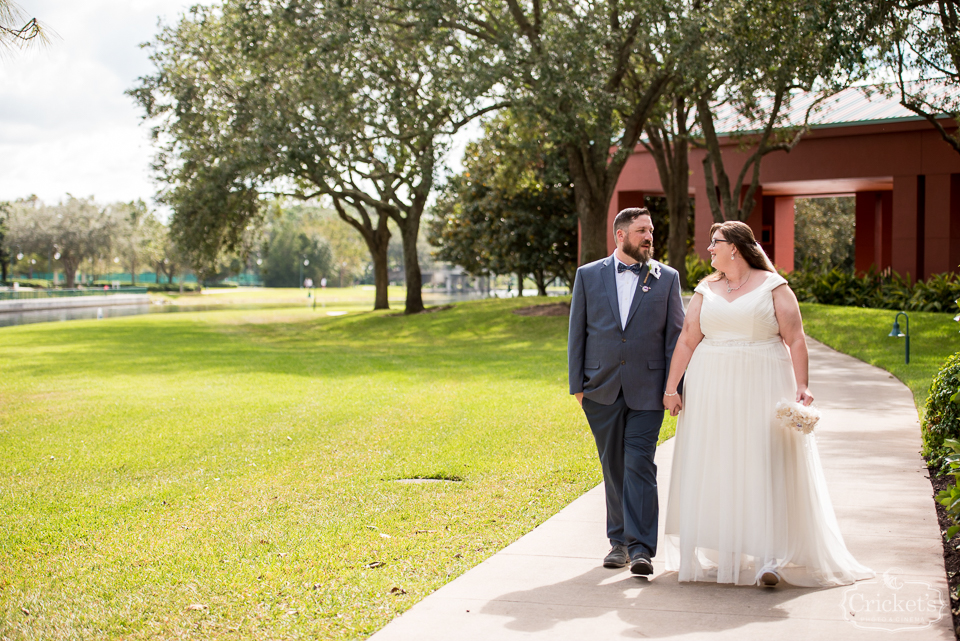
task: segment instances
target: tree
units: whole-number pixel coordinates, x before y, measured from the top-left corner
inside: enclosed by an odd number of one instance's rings
[[[431,227],[431,242],[438,247],[437,258],[458,264],[472,275],[517,274],[520,284],[526,275],[532,275],[537,285],[539,295],[546,295],[546,286],[557,277],[571,287],[577,264],[577,215],[564,152],[547,139],[542,127],[521,118],[508,109],[486,123],[483,138],[467,147],[464,159],[464,172],[451,180],[448,190],[435,209],[438,215]]]
[[[705,153],[703,163],[707,195],[715,221],[745,220],[752,214],[762,158],[771,152],[792,150],[809,128],[809,123],[821,102],[866,73],[865,50],[869,43],[867,33],[873,18],[863,12],[859,4],[830,0],[767,0],[760,2],[730,1],[702,5],[694,17],[700,22],[703,38],[697,54],[691,61],[693,96]],[[733,181],[724,163],[720,138],[722,132],[735,137],[749,154]],[[801,92],[807,102],[802,125],[790,120],[792,100]],[[724,131],[717,132],[717,120],[723,121]]]
[[[56,251],[63,266],[66,279],[66,288],[75,287],[77,269],[82,262],[107,251],[111,246],[114,226],[108,213],[91,198],[81,200],[69,195],[67,201],[49,207],[35,197],[28,200],[18,201],[13,204],[10,225],[11,242],[21,247],[24,253],[31,252],[47,255]]]
[[[434,183],[436,166],[451,135],[483,109],[473,110],[473,93],[482,83],[471,81],[456,38],[436,30],[427,40],[399,26],[379,20],[376,3],[289,3],[273,0],[256,3],[229,0],[217,8],[196,7],[174,28],[165,28],[152,44],[157,74],[144,78],[132,92],[149,117],[160,120],[154,134],[160,144],[157,166],[168,187],[162,196],[174,209],[173,228],[179,240],[207,258],[236,244],[240,229],[262,221],[261,192],[309,200],[323,196],[330,198],[339,216],[362,235],[373,260],[377,282],[376,308],[388,307],[386,258],[390,218],[398,225],[404,244],[408,314],[422,310],[421,279],[416,247],[421,217]]]
[[[663,111],[650,119],[645,127],[646,139],[642,142],[654,159],[665,197],[669,220],[669,235],[667,243],[667,254],[670,264],[678,271],[681,284],[686,282],[686,258],[688,247],[690,213],[689,180],[689,158],[691,109],[687,100],[682,82],[677,82],[665,96]]]
[[[108,215],[112,218],[115,237],[114,244],[118,256],[131,273],[132,285],[136,286],[136,279],[140,267],[144,265],[153,265],[163,258],[166,230],[153,213],[148,211],[145,203],[139,199],[129,203],[118,203],[107,208]]]
[[[0,202],[0,282],[6,282],[8,278],[8,269],[13,255],[8,240],[7,220],[10,215],[10,202]]]
[[[327,243],[315,230],[311,229],[302,210],[284,210],[278,218],[272,221],[264,243],[264,256],[262,269],[265,286],[274,287],[303,287],[301,277],[310,278],[318,284],[320,279],[331,274],[333,270],[331,250]],[[303,266],[305,260],[309,263]]]
[[[27,19],[21,8],[11,0],[0,0],[0,51],[17,46],[22,47],[32,43],[47,44],[49,40],[46,28],[35,18]]]
[[[425,21],[458,31],[476,50],[477,65],[493,60],[503,76],[502,86],[514,109],[542,119],[552,137],[563,150],[572,179],[581,232],[581,262],[590,262],[605,257],[608,237],[607,213],[620,173],[639,140],[644,126],[673,77],[675,61],[685,59],[681,14],[684,8],[666,0],[627,1],[611,0],[589,3],[483,0],[464,2],[457,0],[416,1],[415,5]]]
[[[854,266],[855,198],[812,198],[796,200],[795,215],[796,219],[795,234],[795,262],[803,269],[828,269],[836,268],[852,271]]]
[[[877,3],[877,13],[886,17],[880,40],[886,59],[894,71],[895,81],[902,105],[928,121],[954,150],[960,153],[960,129],[945,126],[939,118],[946,115],[955,125],[960,123],[960,97],[956,89],[960,84],[960,0],[926,0],[914,1],[901,0]]]

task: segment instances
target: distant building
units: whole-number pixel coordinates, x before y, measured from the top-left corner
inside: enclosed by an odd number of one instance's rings
[[[934,273],[957,271],[960,260],[960,156],[927,121],[877,91],[875,87],[855,87],[844,90],[826,101],[811,122],[816,123],[791,152],[772,152],[763,159],[753,213],[747,222],[776,266],[788,272],[794,268],[794,199],[799,197],[854,196],[856,200],[855,263],[858,270],[891,268],[902,275],[925,278]],[[610,204],[609,221],[623,208],[643,205],[645,196],[663,196],[654,160],[641,144],[627,161]],[[695,246],[701,257],[707,257],[706,246],[713,219],[707,199],[702,161],[705,151],[697,149],[690,152],[690,195],[695,199]],[[728,173],[735,177],[751,150],[740,151],[738,141],[727,136],[723,154]],[[804,95],[794,98],[789,116],[791,123],[801,123],[811,100]],[[717,122],[718,131],[743,131],[736,117],[721,118]],[[608,236],[608,249],[613,252],[612,234]]]

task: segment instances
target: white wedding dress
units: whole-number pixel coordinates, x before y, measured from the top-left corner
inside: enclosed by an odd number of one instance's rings
[[[779,400],[795,401],[796,383],[788,351],[780,336],[772,298],[773,289],[787,281],[775,273],[768,273],[763,284],[729,303],[703,282],[694,290],[703,296],[699,325],[705,337],[695,350],[684,377],[683,411],[679,414],[665,528],[666,569],[678,571],[680,581],[710,581],[753,586],[766,569],[775,569],[786,582],[802,586],[825,586],[845,584],[875,576],[871,570],[858,563],[847,550],[836,521],[819,458],[815,437],[776,424],[775,407]]]

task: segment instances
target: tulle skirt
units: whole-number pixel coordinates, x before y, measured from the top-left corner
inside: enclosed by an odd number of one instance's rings
[[[845,547],[828,493],[814,436],[780,426],[775,419],[775,406],[781,399],[795,400],[796,384],[788,351],[779,337],[759,342],[703,340],[692,355],[684,380],[684,408],[679,417],[666,518],[664,543],[667,569],[678,571],[680,581],[709,581],[753,586],[766,569],[775,569],[786,582],[801,586],[823,586],[847,584],[874,576],[874,572],[858,563]]]

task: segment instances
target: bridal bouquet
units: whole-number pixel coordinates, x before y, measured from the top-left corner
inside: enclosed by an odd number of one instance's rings
[[[811,406],[805,406],[798,403],[785,400],[781,400],[776,407],[776,417],[782,427],[795,429],[805,434],[812,433],[821,416],[819,410]]]

